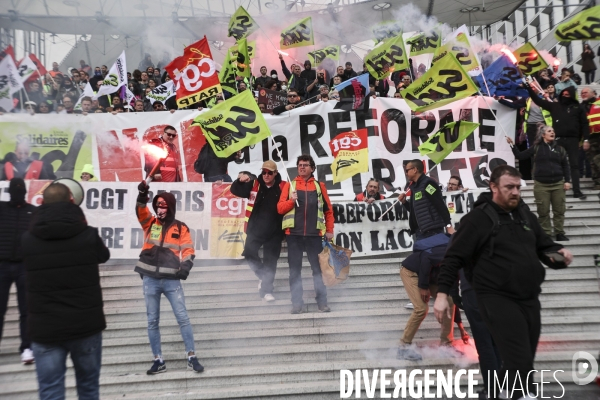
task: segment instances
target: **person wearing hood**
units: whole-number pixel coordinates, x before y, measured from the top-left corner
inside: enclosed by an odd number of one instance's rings
[[[138,66],[138,69],[141,71],[146,71],[148,67],[150,67],[154,68],[154,65],[151,59],[151,55],[149,53],[145,53],[144,56],[144,57],[140,62]]]
[[[231,192],[238,197],[249,199],[246,209],[246,222],[244,227],[247,235],[243,254],[250,268],[255,274],[259,280],[259,293],[261,298],[266,301],[273,301],[273,285],[278,261],[284,236],[282,228],[282,217],[277,210],[277,206],[284,184],[274,161],[269,160],[263,163],[261,173],[258,179],[253,179],[246,173],[240,173],[239,177],[231,184]],[[261,246],[263,249],[263,260],[261,260],[258,253]]]
[[[344,74],[345,80],[347,80],[357,76],[357,74],[353,69],[352,63],[350,62],[346,62],[345,65]]]
[[[541,329],[541,321],[539,296],[546,272],[540,261],[554,269],[564,268],[572,262],[573,255],[560,244],[554,242],[543,230],[534,215],[520,197],[521,175],[513,166],[501,165],[493,170],[490,177],[490,192],[482,192],[471,211],[461,219],[460,224],[442,261],[438,281],[438,296],[434,305],[434,313],[439,322],[453,310],[448,303],[449,291],[458,278],[460,269],[464,268],[465,276],[475,291],[479,310],[499,352],[502,362],[502,370],[498,372],[498,383],[508,379],[508,387],[513,389],[513,399],[527,396],[527,392],[536,393],[535,384],[527,378],[534,369],[534,360]],[[496,398],[499,394],[493,387],[489,393],[490,398]]]
[[[587,141],[589,136],[589,126],[587,116],[585,112],[580,106],[579,102],[575,99],[576,89],[571,86],[559,92],[558,102],[549,101],[539,98],[528,84],[525,84],[533,102],[542,108],[549,111],[553,120],[552,125],[556,134],[556,142],[565,149],[567,153],[569,161],[573,191],[573,197],[582,200],[587,198],[581,191],[579,177],[579,144],[582,139]]]
[[[24,233],[21,241],[26,274],[28,325],[35,357],[40,399],[65,399],[65,387],[66,359],[69,352],[73,362],[78,396],[82,399],[98,399],[102,349],[102,332],[106,327],[99,273],[99,264],[107,262],[111,255],[95,227],[89,227],[81,207],[73,203],[71,192],[68,187],[59,183],[52,183],[44,190],[42,205],[34,212],[28,233]]]
[[[538,131],[534,145],[521,153],[510,137],[505,137],[511,147],[514,155],[518,160],[533,158],[534,195],[540,225],[547,235],[552,236],[552,227],[550,223],[550,207],[552,207],[554,231],[557,241],[568,241],[564,229],[564,219],[566,208],[566,190],[570,190],[570,175],[569,162],[566,152],[562,146],[556,144],[554,130],[551,126],[541,125]]]
[[[383,200],[384,196],[379,193],[380,187],[379,181],[375,178],[370,178],[367,184],[365,191],[356,195],[353,201],[362,201],[366,202],[370,204],[377,200]]]
[[[144,232],[144,241],[141,253],[134,271],[139,273],[143,281],[143,291],[147,310],[148,330],[148,336],[154,357],[153,364],[146,374],[151,375],[166,372],[166,364],[163,360],[161,346],[161,338],[159,329],[160,311],[160,301],[162,293],[169,300],[179,327],[185,345],[187,365],[188,370],[192,370],[199,373],[204,371],[204,367],[200,364],[195,353],[193,330],[187,312],[182,284],[180,280],[186,280],[192,268],[195,255],[194,246],[188,226],[184,223],[175,219],[176,209],[176,200],[174,195],[168,192],[157,194],[151,202],[156,215],[152,215],[147,206],[149,199],[149,186],[143,180],[138,186],[139,193],[135,208],[136,214]]]
[[[17,300],[20,317],[19,322],[21,344],[19,348],[23,364],[30,364],[34,362],[34,358],[27,326],[27,313],[25,279],[25,268],[23,262],[23,253],[21,243],[21,237],[28,229],[31,218],[36,207],[26,202],[25,197],[27,190],[24,180],[20,178],[12,178],[9,185],[10,202],[0,202],[0,248],[0,340],[2,336],[4,319],[7,309],[10,289],[14,281],[17,292]]]

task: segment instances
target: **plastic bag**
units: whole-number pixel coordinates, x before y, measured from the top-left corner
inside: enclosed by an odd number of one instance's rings
[[[319,260],[323,281],[326,287],[330,287],[334,286],[346,280],[349,274],[350,259],[353,252],[350,250],[326,241],[323,241],[323,250],[319,255]]]

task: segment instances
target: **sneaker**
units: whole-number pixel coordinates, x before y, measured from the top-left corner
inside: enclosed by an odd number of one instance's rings
[[[299,314],[303,313],[303,306],[298,306],[294,305],[292,309],[291,314]]]
[[[264,295],[263,300],[267,301],[268,302],[274,301],[275,299],[273,295],[268,293]]]
[[[400,360],[404,360],[417,361],[422,360],[422,356],[419,353],[412,349],[406,346],[402,347],[399,347],[397,352],[397,356],[396,358]]]
[[[21,354],[21,360],[24,365],[29,365],[34,363],[35,361],[34,355],[32,350],[28,348],[25,348]]]
[[[404,307],[404,308],[409,309],[414,309],[414,306],[412,302],[407,303]]]
[[[577,198],[581,200],[584,200],[588,197],[581,192],[577,192],[579,193],[574,193],[573,196],[575,198]]]
[[[198,373],[200,373],[204,371],[204,367],[200,364],[196,356],[190,356],[192,357],[188,357],[187,370],[192,370]]]
[[[158,374],[161,373],[166,372],[166,364],[165,362],[160,360],[161,359],[155,359],[152,366],[147,372],[148,375]]]
[[[557,234],[556,237],[556,241],[569,241],[569,238],[564,234]]]
[[[318,311],[320,312],[327,313],[325,312],[329,312],[332,310],[326,305],[321,305],[319,306],[318,307]]]

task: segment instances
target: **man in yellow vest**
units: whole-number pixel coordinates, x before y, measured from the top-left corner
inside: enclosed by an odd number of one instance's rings
[[[284,215],[282,225],[286,233],[290,274],[289,279],[292,304],[292,314],[300,314],[304,312],[303,291],[301,275],[303,253],[306,252],[312,271],[317,304],[319,312],[330,312],[327,302],[327,292],[322,277],[318,256],[322,249],[323,236],[328,241],[333,238],[334,219],[332,206],[324,183],[316,181],[313,175],[316,168],[313,158],[309,155],[303,154],[297,158],[298,175],[291,183],[287,182],[283,188],[277,207],[278,213]]]
[[[600,190],[600,99],[596,98],[596,93],[590,88],[586,87],[581,90],[582,106],[586,112],[589,124],[590,134],[589,139],[583,143],[583,148],[590,163],[595,190]]]

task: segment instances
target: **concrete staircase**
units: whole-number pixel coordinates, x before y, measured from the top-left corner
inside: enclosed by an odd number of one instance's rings
[[[382,258],[354,259],[350,278],[343,284],[329,290],[330,314],[317,313],[308,263],[305,258],[303,273],[307,313],[292,316],[288,281],[287,256],[284,249],[278,268],[275,285],[276,302],[266,303],[259,299],[256,288],[257,280],[243,262],[230,262],[225,266],[198,262],[184,286],[188,311],[194,327],[197,353],[206,370],[201,375],[186,371],[182,339],[167,300],[163,298],[161,328],[164,355],[168,368],[167,373],[156,376],[146,376],[152,357],[147,338],[145,308],[139,275],[132,273],[133,261],[113,260],[100,268],[108,327],[104,333],[101,391],[102,399],[149,399],[169,397],[179,399],[335,399],[340,397],[340,369],[362,369],[383,368],[398,369],[429,368],[442,369],[477,368],[476,353],[472,342],[464,346],[455,332],[457,347],[466,353],[463,357],[453,358],[449,352],[437,349],[439,326],[430,312],[414,339],[425,357],[421,363],[395,360],[396,345],[411,310],[403,308],[408,301],[398,274],[400,262],[408,253]],[[588,197],[585,201],[568,198],[566,229],[571,241],[566,244],[576,256],[571,268],[559,271],[548,270],[541,297],[543,330],[536,360],[536,369],[565,370],[557,376],[566,389],[563,399],[598,399],[600,389],[595,385],[579,386],[572,384],[571,360],[575,351],[586,351],[597,357],[600,347],[600,296],[593,255],[600,253],[600,203],[588,179],[581,184]],[[0,350],[0,399],[37,399],[35,367],[21,365],[18,352],[19,339],[16,297],[12,292]],[[73,369],[68,367],[67,398],[76,398]],[[532,186],[523,189],[523,196],[533,209]],[[560,394],[562,390],[557,384],[545,388],[544,395]]]

